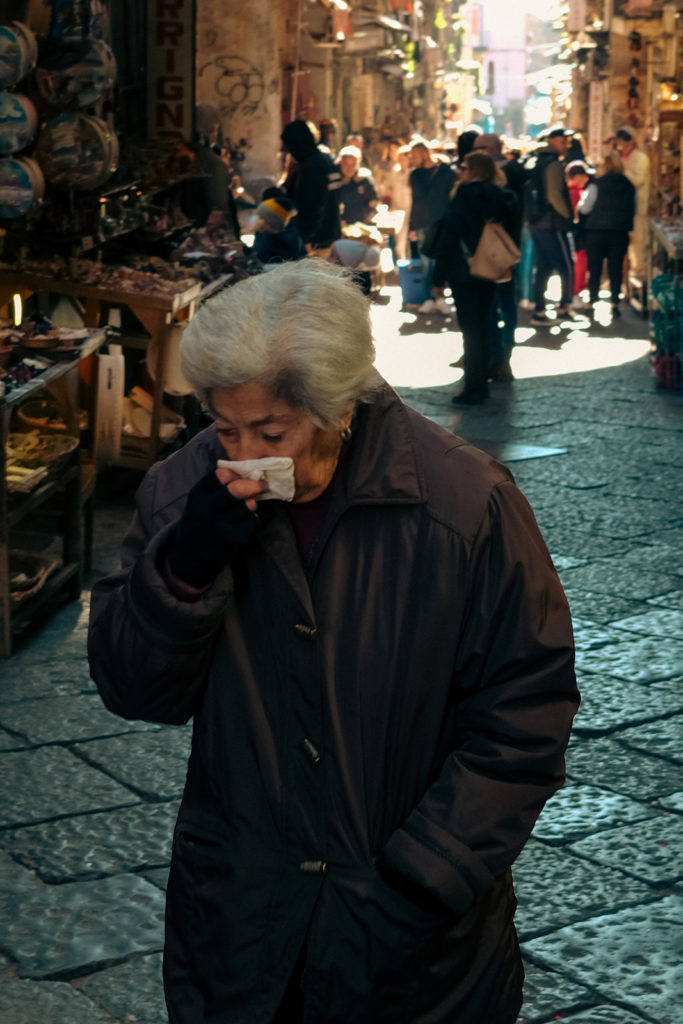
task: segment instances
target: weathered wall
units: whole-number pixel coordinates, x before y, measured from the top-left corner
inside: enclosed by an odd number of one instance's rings
[[[234,143],[245,138],[245,159],[240,170],[243,180],[264,176],[277,178],[280,172],[279,152],[282,121],[282,93],[283,69],[293,66],[295,58],[296,22],[296,0],[251,0],[247,3],[236,0],[202,0],[197,5],[196,68],[196,102],[213,105],[220,111],[223,135]]]

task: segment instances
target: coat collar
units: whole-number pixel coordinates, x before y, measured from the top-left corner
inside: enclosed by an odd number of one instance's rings
[[[294,537],[284,509],[279,502],[265,503],[272,506],[262,511],[261,541],[296,594],[311,626],[316,626],[310,583],[326,545],[339,520],[349,507],[376,504],[419,504],[425,502],[424,489],[409,421],[409,411],[389,385],[384,382],[371,403],[358,405],[353,421],[352,435],[332,484],[333,490],[329,512],[307,577],[298,554]]]
[[[346,469],[341,476],[346,503],[350,505],[377,503],[420,503],[426,500],[423,480],[415,448],[413,432],[409,422],[409,411],[394,390],[385,381],[371,403],[358,405],[352,425],[352,438],[349,445]]]

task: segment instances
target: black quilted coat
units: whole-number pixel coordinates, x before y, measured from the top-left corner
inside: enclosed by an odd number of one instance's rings
[[[577,703],[570,618],[565,597],[529,507],[506,470],[477,449],[411,411],[387,386],[373,404],[358,407],[348,451],[334,481],[331,510],[310,569],[305,575],[282,503],[262,503],[258,531],[244,553],[196,605],[171,598],[157,567],[190,487],[223,453],[212,427],[148,473],[137,495],[137,513],[122,549],[122,571],[101,581],[93,591],[89,648],[92,673],[108,708],[125,717],[181,724],[194,715],[193,747],[175,837],[168,891],[165,985],[172,1024],[265,1024],[272,1021],[296,963],[303,979],[303,1021],[318,1024],[512,1024],[520,1007],[522,972],[513,919],[515,902],[510,870],[544,803],[563,782],[563,756]]]

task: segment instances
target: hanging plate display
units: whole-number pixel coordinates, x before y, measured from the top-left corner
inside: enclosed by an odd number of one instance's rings
[[[12,26],[0,25],[0,89],[11,88],[27,76],[35,66],[38,54],[37,42],[34,33],[20,22],[13,22]]]
[[[35,155],[46,178],[50,183],[63,188],[88,189],[97,188],[107,181],[117,168],[119,150],[117,137],[100,118],[80,113],[65,113],[50,119],[41,127],[36,146]]]
[[[0,156],[7,156],[24,148],[32,142],[35,135],[38,123],[38,118],[36,110],[32,102],[26,97],[16,93],[0,92]]]
[[[88,43],[87,48],[82,56],[74,63],[71,56],[66,66],[57,66],[54,59],[50,61],[50,66],[40,66],[36,71],[35,78],[37,86],[43,98],[52,105],[62,108],[83,108],[93,105],[112,87],[116,79],[116,61],[112,50],[103,40],[98,39]]]
[[[22,216],[29,211],[33,204],[42,199],[44,192],[44,179],[39,166],[34,159],[25,157],[0,159],[0,219],[14,219]]]

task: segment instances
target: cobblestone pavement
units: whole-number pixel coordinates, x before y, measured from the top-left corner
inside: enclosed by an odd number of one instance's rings
[[[382,366],[400,351],[404,362],[389,374],[411,405],[507,462],[534,509],[573,608],[583,700],[568,756],[568,784],[548,804],[514,869],[519,901],[517,921],[527,971],[523,1023],[563,1020],[571,1024],[681,1024],[680,923],[683,913],[683,799],[681,729],[683,713],[683,394],[656,391],[647,357],[583,372],[564,372],[569,350],[580,351],[591,366],[596,352],[615,364],[646,334],[645,322],[628,309],[618,324],[577,331],[576,325],[559,325],[544,337],[522,327],[512,365],[523,379],[493,387],[490,402],[455,412],[450,402],[457,371],[442,371],[461,351],[453,320],[430,321],[402,311],[395,289],[386,292],[374,308]],[[0,666],[0,1020],[4,1024],[162,1024],[166,1019],[160,980],[164,893],[173,820],[183,782],[190,729],[122,721],[104,710],[89,678],[85,650],[88,590],[79,603],[67,604],[18,641],[15,654]],[[131,487],[99,499],[92,580],[115,565],[115,548],[131,513]],[[429,369],[436,352],[442,364],[434,384]],[[407,351],[418,357],[413,372],[406,367]],[[533,377],[535,365],[554,375]],[[421,387],[409,388],[411,371]]]

